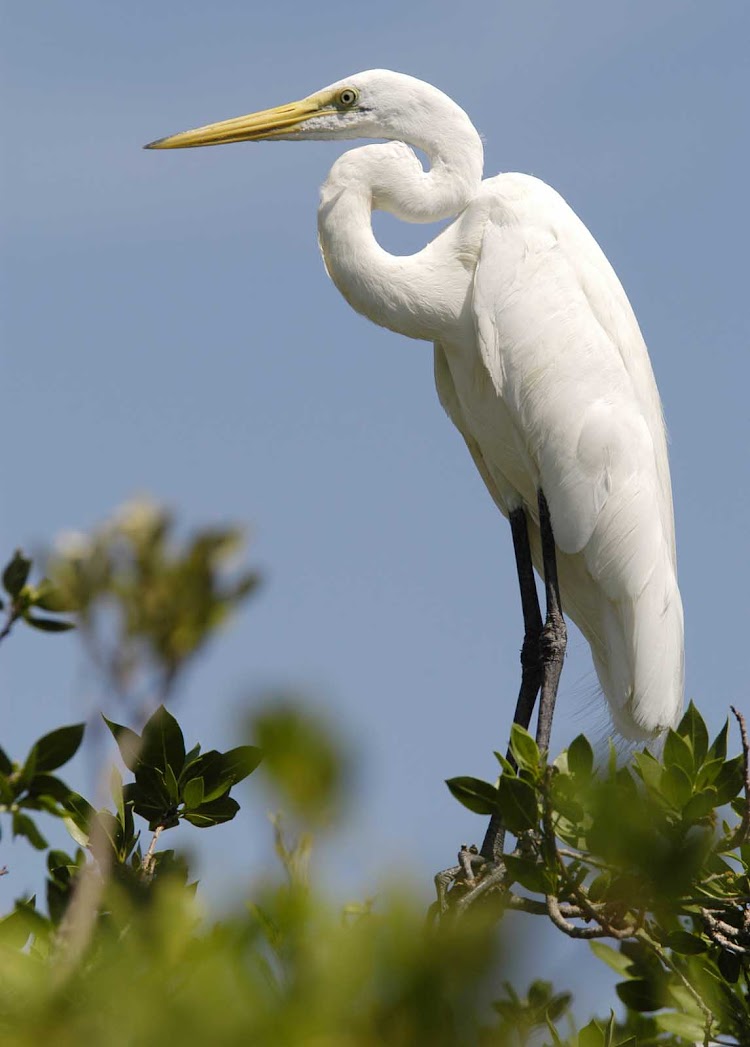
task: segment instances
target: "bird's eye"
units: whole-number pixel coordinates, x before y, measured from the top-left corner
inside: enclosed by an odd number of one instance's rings
[[[345,107],[351,107],[358,100],[358,92],[354,89],[350,88],[346,88],[339,93],[338,100],[340,104]]]

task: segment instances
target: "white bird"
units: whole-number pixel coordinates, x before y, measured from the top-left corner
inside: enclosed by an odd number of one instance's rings
[[[586,637],[615,728],[628,739],[649,739],[677,722],[683,702],[683,611],[677,582],[673,511],[665,429],[658,391],[640,328],[619,280],[589,231],[557,192],[535,177],[510,172],[483,180],[483,143],[465,112],[435,86],[385,69],[352,75],[297,102],[178,134],[152,143],[148,148],[179,148],[264,139],[386,139],[345,153],[335,162],[322,189],[318,219],[321,250],[329,276],[352,307],[376,323],[407,336],[434,343],[435,380],[440,401],[462,435],[496,506],[511,520],[526,626],[518,719],[528,724],[540,682],[543,705],[554,701],[565,642],[564,624],[556,604],[558,585],[563,608]],[[421,251],[406,257],[391,256],[377,243],[371,224],[372,210],[384,210],[410,223],[455,219]],[[533,562],[547,584],[547,624],[543,629],[529,558],[529,542]],[[431,163],[426,171],[410,146],[423,150]],[[550,722],[541,723],[538,735],[547,746]]]

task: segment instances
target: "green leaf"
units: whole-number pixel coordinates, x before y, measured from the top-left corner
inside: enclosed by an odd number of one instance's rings
[[[112,734],[118,746],[123,763],[129,770],[134,772],[137,768],[140,761],[139,756],[142,744],[140,736],[129,728],[116,723],[103,716],[104,721]]]
[[[594,1018],[578,1032],[578,1047],[605,1047],[605,1034]]]
[[[655,1015],[654,1019],[658,1027],[664,1032],[676,1035],[693,1043],[703,1043],[705,1030],[701,1021],[696,1017],[670,1012]]]
[[[206,827],[232,820],[239,809],[239,804],[229,796],[223,796],[217,799],[205,804],[194,810],[187,812],[183,818],[197,827]]]
[[[717,792],[717,807],[726,804],[736,797],[743,787],[744,772],[742,756],[738,756],[726,762],[714,781],[714,786]]]
[[[621,975],[627,975],[632,967],[632,960],[626,955],[610,946],[598,941],[590,941],[588,945],[596,957],[605,963],[616,972]]]
[[[662,996],[657,987],[652,981],[644,979],[634,979],[629,981],[618,983],[616,987],[617,995],[627,1008],[640,1012],[649,1012],[658,1010],[665,1005]]]
[[[33,745],[27,756],[20,776],[19,783],[24,786],[28,786],[31,782],[36,772],[37,754],[36,745]]]
[[[695,764],[691,744],[671,729],[668,732],[664,747],[664,763],[667,768],[675,766],[681,768],[692,782],[695,771]]]
[[[690,742],[695,762],[695,768],[700,767],[706,757],[708,749],[708,733],[704,720],[691,700],[680,722],[676,729],[676,733]]]
[[[125,817],[125,808],[123,794],[123,781],[122,776],[118,768],[113,764],[110,771],[110,793],[114,802],[120,822],[124,825]]]
[[[707,754],[707,759],[711,760],[718,759],[725,760],[727,749],[727,741],[729,723],[727,719],[722,728],[717,735],[710,747]]]
[[[507,828],[516,835],[521,832],[536,827],[538,820],[538,810],[536,794],[532,786],[522,779],[502,776],[497,787],[497,807]]]
[[[201,750],[200,744],[196,744],[190,751],[186,753],[184,766],[183,770],[184,770],[199,757]]]
[[[553,1024],[549,1016],[546,1016],[546,1022],[548,1031],[552,1037],[553,1041],[553,1047],[565,1047],[563,1042]]]
[[[61,633],[69,631],[75,628],[75,624],[71,622],[67,621],[36,616],[26,613],[23,618],[29,625],[38,630],[50,633]]]
[[[519,883],[529,891],[545,894],[552,893],[555,887],[554,876],[542,865],[530,859],[515,857],[511,855],[505,855],[503,860],[509,873],[515,882]]]
[[[497,789],[490,784],[479,779],[468,776],[463,776],[446,780],[446,784],[454,797],[464,806],[473,812],[482,815],[491,815],[497,813]]]
[[[679,766],[673,764],[667,767],[662,779],[662,788],[663,794],[669,802],[679,809],[683,808],[691,796],[692,790],[691,782],[686,772]]]
[[[546,1009],[546,1018],[551,1021],[557,1021],[565,1012],[570,1007],[572,1000],[572,994],[568,992],[561,992],[551,997]]]
[[[14,599],[18,597],[27,581],[31,567],[32,561],[26,558],[19,548],[3,571],[2,580],[3,585],[8,594]]]
[[[32,797],[48,797],[58,803],[65,803],[70,795],[76,795],[67,784],[55,776],[50,774],[35,774],[29,785],[29,792]]]
[[[602,872],[594,878],[588,888],[588,897],[591,902],[597,902],[603,899],[606,895],[607,891],[611,885],[612,877],[609,872]]]
[[[652,755],[648,750],[634,754],[634,767],[636,772],[641,779],[648,790],[657,795],[661,794],[661,787],[662,777],[666,770]]]
[[[141,765],[136,772],[136,781],[124,787],[123,794],[126,802],[132,799],[136,804],[136,809],[143,804],[166,811],[173,803],[162,772],[157,768]]]
[[[180,775],[185,761],[185,745],[182,731],[176,719],[164,706],[160,705],[145,724],[142,734],[142,749],[139,757],[145,765],[159,769],[164,773],[169,765],[177,779]]]
[[[515,722],[511,727],[510,740],[510,749],[519,767],[534,772],[539,768],[540,754],[535,740],[525,728]]]
[[[179,801],[179,790],[177,780],[173,771],[171,765],[167,765],[166,771],[164,777],[165,785],[169,794],[170,799],[175,806]]]
[[[667,947],[680,954],[687,955],[696,955],[705,952],[708,948],[708,944],[698,936],[683,930],[678,930],[667,935],[664,943]]]
[[[58,870],[67,868],[75,864],[68,854],[62,850],[53,849],[48,852],[47,859],[47,866],[49,873],[54,875]]]
[[[85,727],[84,722],[60,728],[42,737],[35,743],[36,755],[36,761],[35,772],[49,772],[61,766],[70,760],[76,753],[82,741]]]
[[[494,751],[494,755],[499,762],[503,772],[504,773],[512,777],[516,775],[516,769],[504,755],[497,751]]]
[[[29,816],[15,810],[12,816],[12,830],[14,838],[18,836],[25,836],[36,850],[45,850],[48,845],[46,840],[41,833],[34,822]]]
[[[82,796],[74,792],[70,792],[65,800],[64,805],[69,814],[70,819],[82,830],[87,833],[92,819],[96,813],[92,805]]]
[[[32,932],[24,913],[16,910],[0,920],[0,944],[10,950],[19,951],[24,948]]]
[[[4,751],[0,746],[0,774],[9,775],[13,772],[13,766],[12,762]]]
[[[713,759],[707,759],[699,770],[696,780],[696,788],[701,789],[708,785],[712,785],[724,765],[724,757]]]
[[[594,757],[593,749],[585,736],[581,733],[573,741],[567,750],[569,772],[583,779],[589,779],[593,773]]]
[[[193,809],[198,807],[203,803],[204,797],[204,779],[201,777],[191,779],[184,787],[183,792],[183,799],[187,809]]]
[[[204,801],[214,799],[226,793],[231,786],[231,782],[226,781],[224,775],[224,755],[216,750],[209,750],[183,768],[183,778],[191,779],[195,777],[202,777],[204,781]]]
[[[709,787],[692,796],[683,809],[683,820],[686,822],[694,822],[706,817],[712,812],[717,805],[718,794],[715,788]]]
[[[742,967],[742,961],[740,956],[723,950],[719,955],[718,962],[718,969],[724,979],[731,984],[735,984],[738,980]]]
[[[263,754],[260,748],[250,745],[241,745],[222,754],[222,775],[224,780],[229,782],[231,786],[243,780],[255,770],[261,762]]]
[[[78,825],[74,818],[69,816],[64,818],[63,822],[71,838],[81,847],[88,847],[89,839],[89,834]]]

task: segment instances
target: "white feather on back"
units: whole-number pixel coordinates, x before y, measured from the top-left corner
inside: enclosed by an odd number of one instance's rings
[[[617,729],[627,737],[645,737],[674,724],[680,715],[683,690],[683,611],[676,580],[673,514],[665,433],[660,402],[648,355],[636,319],[617,277],[590,233],[556,192],[535,178],[512,174],[485,181],[481,195],[490,209],[474,283],[473,310],[487,388],[482,396],[482,376],[466,370],[466,347],[446,348],[437,386],[445,407],[464,436],[493,496],[505,513],[521,500],[532,518],[532,543],[537,569],[541,562],[536,503],[537,485],[545,491],[558,550],[562,604],[590,642],[596,668]]]

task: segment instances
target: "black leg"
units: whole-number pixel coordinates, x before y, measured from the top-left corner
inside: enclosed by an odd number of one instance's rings
[[[527,520],[523,507],[510,512],[509,517],[513,540],[524,622],[524,638],[521,653],[522,678],[513,722],[528,729],[536,699],[542,680],[542,666],[540,654],[540,644],[543,627],[530,550]],[[492,816],[480,853],[486,860],[497,862],[502,854],[504,843],[504,830],[499,816]],[[512,754],[508,750],[507,758],[514,764]]]
[[[511,512],[510,519],[524,621],[524,639],[521,652],[522,678],[513,722],[528,729],[542,678],[542,667],[540,657],[540,639],[543,627],[532,562],[525,511],[521,507]]]
[[[552,720],[557,692],[567,641],[567,632],[562,612],[558,580],[555,544],[547,501],[541,488],[538,494],[539,516],[546,597],[546,619],[541,634],[541,652],[542,674],[540,704],[536,740],[540,750],[549,750]]]

